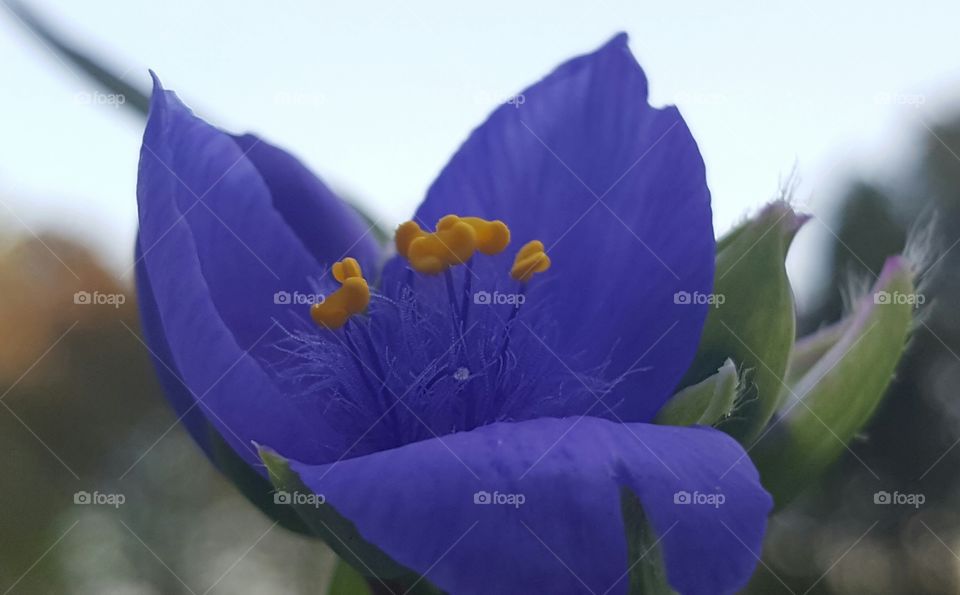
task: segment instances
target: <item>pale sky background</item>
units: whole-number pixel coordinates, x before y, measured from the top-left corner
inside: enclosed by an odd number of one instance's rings
[[[950,105],[960,106],[960,50],[955,42],[960,3],[953,1],[662,2],[621,1],[459,2],[432,0],[401,2],[162,1],[36,0],[30,3],[74,42],[89,48],[131,81],[146,85],[148,67],[205,118],[232,131],[255,131],[295,153],[336,188],[355,197],[389,228],[409,216],[450,154],[499,101],[514,94],[569,57],[596,48],[621,29],[631,34],[631,48],[648,74],[654,104],[677,103],[698,140],[707,165],[718,235],[774,195],[782,179],[795,169],[800,180],[795,199],[817,217],[799,237],[790,265],[801,292],[816,278],[810,254],[829,237],[833,198],[847,180],[898,171],[913,159],[911,142]],[[56,228],[94,244],[120,272],[130,263],[136,223],[135,181],[142,122],[126,110],[86,100],[95,89],[16,23],[4,6],[0,11],[0,228],[28,234]]]

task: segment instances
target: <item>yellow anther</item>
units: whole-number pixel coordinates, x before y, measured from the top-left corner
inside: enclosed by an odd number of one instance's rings
[[[470,225],[461,221],[456,221],[434,233],[422,233],[414,237],[406,246],[406,255],[412,267],[419,272],[426,274],[438,274],[455,265],[462,264],[471,258],[476,249],[476,233]],[[398,251],[401,244],[398,231]]]
[[[363,312],[369,304],[370,296],[369,287],[363,276],[358,262],[352,258],[347,258],[333,265],[333,274],[337,281],[341,283],[341,287],[325,298],[322,302],[313,304],[310,313],[315,323],[329,329],[336,329],[342,327],[351,316]]]
[[[333,277],[339,282],[343,284],[346,279],[354,277],[363,277],[359,263],[353,257],[348,257],[341,261],[334,263],[332,270]]]
[[[550,268],[551,264],[550,258],[546,255],[543,243],[538,240],[533,240],[524,245],[518,252],[515,258],[511,273],[512,278],[523,283],[527,282],[532,278],[534,274],[546,271]]]
[[[395,241],[398,253],[407,259],[414,270],[426,274],[440,274],[452,266],[466,263],[477,251],[490,256],[504,251],[510,241],[510,229],[500,220],[489,221],[478,217],[461,217],[451,214],[440,219],[437,223],[435,233],[425,232],[415,221],[408,221],[397,228]]]
[[[429,234],[423,231],[415,221],[407,221],[398,227],[395,234],[395,242],[398,253],[405,258],[407,258],[410,244],[415,239]]]
[[[476,249],[485,255],[493,255],[502,252],[508,245],[510,241],[510,231],[506,224],[498,220],[490,221],[477,217],[459,217],[455,215],[446,215],[437,224],[438,231],[450,228],[458,222],[466,223],[474,229],[476,236]]]

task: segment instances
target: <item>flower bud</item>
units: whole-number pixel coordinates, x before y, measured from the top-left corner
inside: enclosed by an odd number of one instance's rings
[[[795,338],[795,320],[794,301],[784,265],[788,248],[794,236],[807,218],[797,214],[785,201],[777,201],[767,206],[755,217],[744,222],[717,242],[714,296],[723,296],[709,312],[695,360],[681,383],[682,387],[689,387],[713,374],[729,357],[739,369],[751,372],[751,383],[742,389],[737,402],[737,414],[723,421],[720,428],[744,444],[752,442],[769,420],[776,408],[791,348]]]
[[[899,256],[888,260],[872,292],[861,298],[847,319],[800,342],[793,364],[797,370],[785,388],[786,397],[776,419],[757,441],[750,454],[761,474],[763,484],[773,495],[779,508],[787,503],[841,455],[854,435],[867,423],[883,396],[902,354],[912,321],[913,299],[883,299],[888,296],[915,296],[911,273],[907,261]],[[824,353],[816,358],[818,350]]]

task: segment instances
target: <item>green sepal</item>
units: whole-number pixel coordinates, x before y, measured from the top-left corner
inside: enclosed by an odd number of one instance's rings
[[[785,201],[778,201],[767,206],[755,217],[744,222],[717,243],[714,294],[695,360],[679,386],[692,386],[713,374],[730,357],[739,369],[751,371],[751,384],[742,388],[736,414],[723,421],[720,428],[744,444],[748,444],[762,431],[777,407],[782,380],[795,337],[794,299],[785,270],[785,258],[792,239],[806,218],[795,213]]]
[[[294,498],[289,506],[300,516],[313,535],[321,539],[345,562],[367,578],[377,592],[381,588],[388,592],[408,593],[412,595],[434,595],[441,592],[413,571],[399,564],[377,547],[364,539],[351,521],[340,514],[331,505],[318,501],[309,502]],[[267,447],[259,446],[259,454],[268,471],[272,483],[276,490],[290,494],[313,495],[313,491],[303,483],[298,474],[290,468],[288,461]]]
[[[341,559],[337,559],[332,577],[326,591],[328,595],[373,595],[373,593],[367,579],[355,569]]]
[[[846,446],[868,421],[882,399],[904,350],[913,320],[913,302],[909,300],[877,300],[875,296],[914,296],[914,288],[908,262],[900,256],[888,260],[872,292],[860,299],[854,310],[841,326],[842,334],[789,388],[779,416],[749,452],[761,475],[762,483],[773,496],[778,507],[784,506],[827,469],[845,450]]]
[[[639,499],[629,488],[623,487],[621,491],[621,511],[624,521],[628,550],[629,595],[671,595],[675,593],[668,583],[657,536],[647,522]]]
[[[700,382],[679,391],[660,409],[655,420],[657,424],[678,426],[701,425],[711,426],[719,422],[732,412],[737,397],[738,377],[736,366],[732,360],[728,359],[713,375]]]
[[[254,506],[271,519],[277,521],[284,528],[303,535],[312,535],[311,531],[291,507],[274,503],[274,486],[258,473],[241,457],[233,449],[211,425],[207,429],[212,460],[218,468]]]

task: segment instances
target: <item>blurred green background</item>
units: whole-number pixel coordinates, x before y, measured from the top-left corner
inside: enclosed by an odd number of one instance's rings
[[[330,578],[335,559],[325,547],[283,531],[255,510],[212,468],[164,403],[138,330],[135,298],[127,271],[131,256],[53,219],[26,220],[18,214],[25,198],[6,186],[0,216],[0,436],[4,485],[0,490],[0,593],[319,593]],[[960,148],[960,102],[949,100],[935,111],[902,122],[874,169],[850,167],[836,176],[845,181],[817,189],[812,233],[797,242],[802,261],[792,269],[800,290],[800,326],[804,334],[841,317],[850,288],[873,278],[887,256],[906,249],[924,268],[920,290],[927,297],[906,357],[879,413],[828,476],[772,519],[763,559],[749,591],[756,594],[803,593],[947,594],[960,592],[960,421],[960,276]],[[28,52],[59,56],[50,69],[87,73],[94,69],[36,29],[16,42]],[[778,171],[760,172],[745,168],[768,193],[739,199],[740,212],[776,194],[776,174],[791,166],[781,162]],[[919,507],[873,504],[877,490],[922,494],[926,501]],[[108,117],[141,119],[136,83],[122,91],[129,100]],[[75,303],[76,292],[125,295],[120,306]],[[101,72],[83,84],[107,93],[126,83]],[[5,3],[9,26],[27,32],[28,13],[16,13]],[[756,191],[753,185],[737,186],[720,175],[722,190]],[[93,499],[123,496],[120,504],[82,502],[84,492]],[[686,98],[694,110],[707,97],[701,89]],[[723,160],[704,150],[711,175]],[[784,136],[778,146],[790,152],[791,138]],[[368,198],[374,213],[389,209]],[[43,165],[56,178],[58,162]],[[20,142],[0,134],[0,145]],[[12,166],[0,163],[0,179]]]

